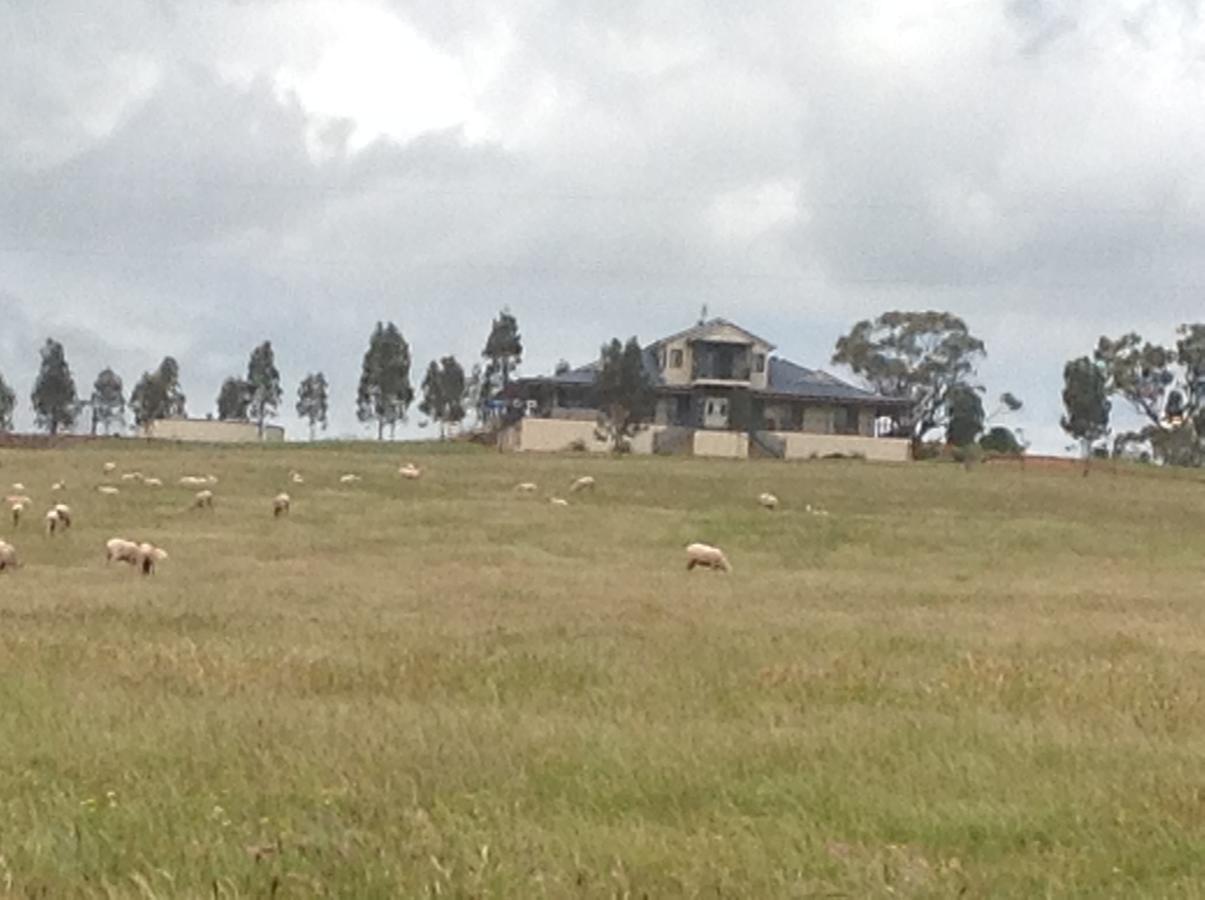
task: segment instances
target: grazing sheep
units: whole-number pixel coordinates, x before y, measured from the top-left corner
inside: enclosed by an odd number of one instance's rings
[[[558,497],[552,497],[549,501],[551,505],[559,507],[567,507],[570,505],[566,499]]]
[[[591,476],[583,476],[574,481],[570,488],[570,492],[573,493],[584,490],[593,490],[595,486],[595,479]]]
[[[163,482],[161,479],[154,477],[143,478],[143,484],[148,487],[163,487]]]
[[[143,576],[154,574],[156,563],[166,560],[169,557],[166,551],[148,543],[143,543],[138,546],[139,556],[139,563]]]
[[[340,477],[340,483],[345,484],[351,484],[360,482],[363,479],[359,475],[348,473]]]
[[[210,483],[208,478],[200,476],[184,476],[179,479],[179,484],[183,486],[199,487],[207,485]]]
[[[197,492],[194,498],[193,509],[208,509],[212,510],[214,507],[214,493],[207,489]]]
[[[290,474],[290,481],[294,484],[304,484],[305,480],[302,474],[296,471],[292,471]]]
[[[65,481],[55,482],[51,487],[51,492],[60,492],[66,490],[67,485]]]
[[[273,505],[273,512],[275,519],[283,515],[288,515],[291,510],[291,497],[286,493],[281,493],[274,498]]]
[[[121,480],[126,482],[141,481],[145,479],[141,472],[131,472],[129,473],[125,473],[121,475]]]
[[[99,494],[110,496],[116,495],[120,493],[119,489],[115,486],[106,485],[102,485],[97,488]]]
[[[106,560],[108,564],[116,561],[125,562],[132,565],[137,565],[139,561],[139,544],[122,538],[112,538],[106,544]]]
[[[26,489],[24,484],[18,482],[11,485],[11,490],[18,492],[22,492]]]
[[[409,463],[399,468],[399,473],[402,477],[413,480],[417,479],[421,477],[421,469],[413,464]]]
[[[769,510],[775,510],[778,506],[779,502],[777,497],[771,493],[763,493],[759,495],[758,500],[759,505]]]
[[[4,572],[18,567],[19,563],[17,554],[15,549],[12,545],[0,540],[0,572]]]
[[[732,568],[725,554],[717,547],[701,543],[692,543],[685,548],[688,558],[687,571],[699,566],[731,573]]]
[[[515,489],[517,492],[526,493],[533,493],[537,491],[537,487],[536,483],[526,482],[517,485]]]
[[[70,528],[70,517],[64,518],[57,508],[49,510],[45,518],[47,532],[48,536],[54,536],[58,531]]]
[[[103,468],[103,473],[107,475],[111,474],[116,471],[117,467],[116,463],[111,461],[104,463]]]
[[[210,485],[214,485],[218,484],[219,480],[215,475],[209,474],[205,476],[206,483]]]

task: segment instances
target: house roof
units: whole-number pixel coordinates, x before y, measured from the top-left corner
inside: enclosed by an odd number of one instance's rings
[[[906,405],[907,401],[897,398],[886,397],[850,384],[825,371],[810,369],[778,357],[771,357],[768,361],[767,389],[754,391],[754,396],[837,401],[887,406],[892,405]],[[658,348],[664,343],[697,334],[705,333],[708,328],[718,326],[734,328],[756,341],[773,348],[772,344],[725,319],[713,318],[706,322],[657,341],[645,347],[643,353],[645,371],[655,387],[670,390],[688,391],[690,387],[686,385],[671,388],[665,384],[658,362]],[[557,375],[517,378],[513,385],[525,385],[546,384],[567,387],[592,385],[602,364],[598,360]]]
[[[763,344],[772,350],[776,348],[773,343],[722,317],[714,317],[689,328],[660,339],[650,346],[656,347],[661,344],[685,338],[689,338],[706,334],[709,330],[720,327],[730,328],[739,332],[754,342]]]

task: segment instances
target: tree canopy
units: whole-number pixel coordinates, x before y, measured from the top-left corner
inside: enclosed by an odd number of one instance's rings
[[[446,435],[447,426],[462,421],[465,416],[464,399],[466,392],[466,380],[463,368],[453,356],[446,356],[438,361],[432,361],[429,365],[422,384],[423,398],[419,405],[420,411],[440,423],[441,438]]]
[[[933,311],[913,312],[886,312],[874,320],[862,320],[837,341],[832,361],[847,366],[884,396],[907,398],[911,404],[908,412],[897,425],[917,445],[931,432],[946,425],[950,414],[949,403],[951,392],[960,387],[974,388],[978,364],[986,355],[984,343],[972,335],[962,319],[950,313]]]
[[[0,375],[0,432],[8,432],[12,430],[14,421],[14,414],[16,406],[16,394],[13,390]]]
[[[157,419],[180,418],[186,414],[186,399],[179,385],[179,365],[173,357],[167,355],[155,372],[144,372],[131,395],[129,404],[134,414],[136,425],[144,428]]]
[[[94,383],[93,390],[89,404],[91,411],[91,431],[95,436],[102,428],[105,434],[110,434],[115,426],[124,426],[124,418],[126,403],[122,379],[109,367],[99,373]]]
[[[251,400],[251,387],[245,380],[234,377],[229,377],[222,383],[216,403],[218,419],[222,421],[246,421]]]
[[[362,371],[357,393],[357,416],[361,422],[376,421],[378,428],[378,439],[383,439],[386,426],[393,432],[399,422],[404,422],[408,408],[413,399],[413,390],[410,383],[411,356],[409,347],[395,324],[378,322],[363,360]]]
[[[322,372],[307,374],[299,386],[296,408],[297,415],[308,422],[310,430],[310,438],[314,441],[319,424],[325,431],[328,424],[329,398],[329,387],[325,376]]]
[[[599,413],[597,430],[600,438],[609,441],[616,452],[624,452],[629,449],[631,439],[653,415],[655,397],[652,383],[645,369],[643,351],[636,337],[632,337],[623,345],[617,337],[600,349],[601,363],[595,379],[594,387]]]
[[[38,427],[44,428],[52,435],[57,435],[62,429],[70,429],[75,423],[79,409],[79,401],[74,380],[67,362],[62,344],[49,338],[41,351],[41,366],[31,398]]]
[[[280,381],[280,374],[275,364],[274,352],[270,341],[266,341],[254,349],[249,360],[246,382],[248,393],[247,414],[257,425],[262,438],[265,421],[270,418],[275,418],[283,392]]]

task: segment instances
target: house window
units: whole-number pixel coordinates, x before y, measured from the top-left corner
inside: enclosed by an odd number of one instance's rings
[[[760,353],[755,355],[754,362],[755,372],[759,374],[765,372],[766,355]]]
[[[681,368],[683,364],[683,351],[680,349],[672,349],[670,355],[670,368]]]

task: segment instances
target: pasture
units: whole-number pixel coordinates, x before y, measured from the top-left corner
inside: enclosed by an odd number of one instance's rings
[[[799,464],[505,455],[462,447],[361,445],[232,449],[159,447],[127,441],[55,451],[0,451],[0,487],[23,481],[36,506],[19,531],[0,525],[25,567],[0,577],[0,892],[41,897],[866,897],[1205,896],[1205,495],[1199,474],[1131,468],[1096,473],[826,461]],[[151,578],[103,558],[111,536],[151,540],[171,553]],[[735,572],[685,571],[684,545],[699,539],[725,548]],[[107,459],[166,481],[162,489],[121,482],[118,496],[97,494]],[[216,474],[214,511],[192,511],[180,475]],[[76,523],[64,537],[44,538],[39,518],[57,500],[71,504]],[[293,495],[292,515],[273,520],[271,498],[282,489]],[[594,494],[564,493],[580,474],[598,478]],[[396,475],[406,459],[424,468],[416,482]],[[782,500],[773,513],[756,505],[764,489]],[[522,480],[540,485],[534,496],[512,490]]]

